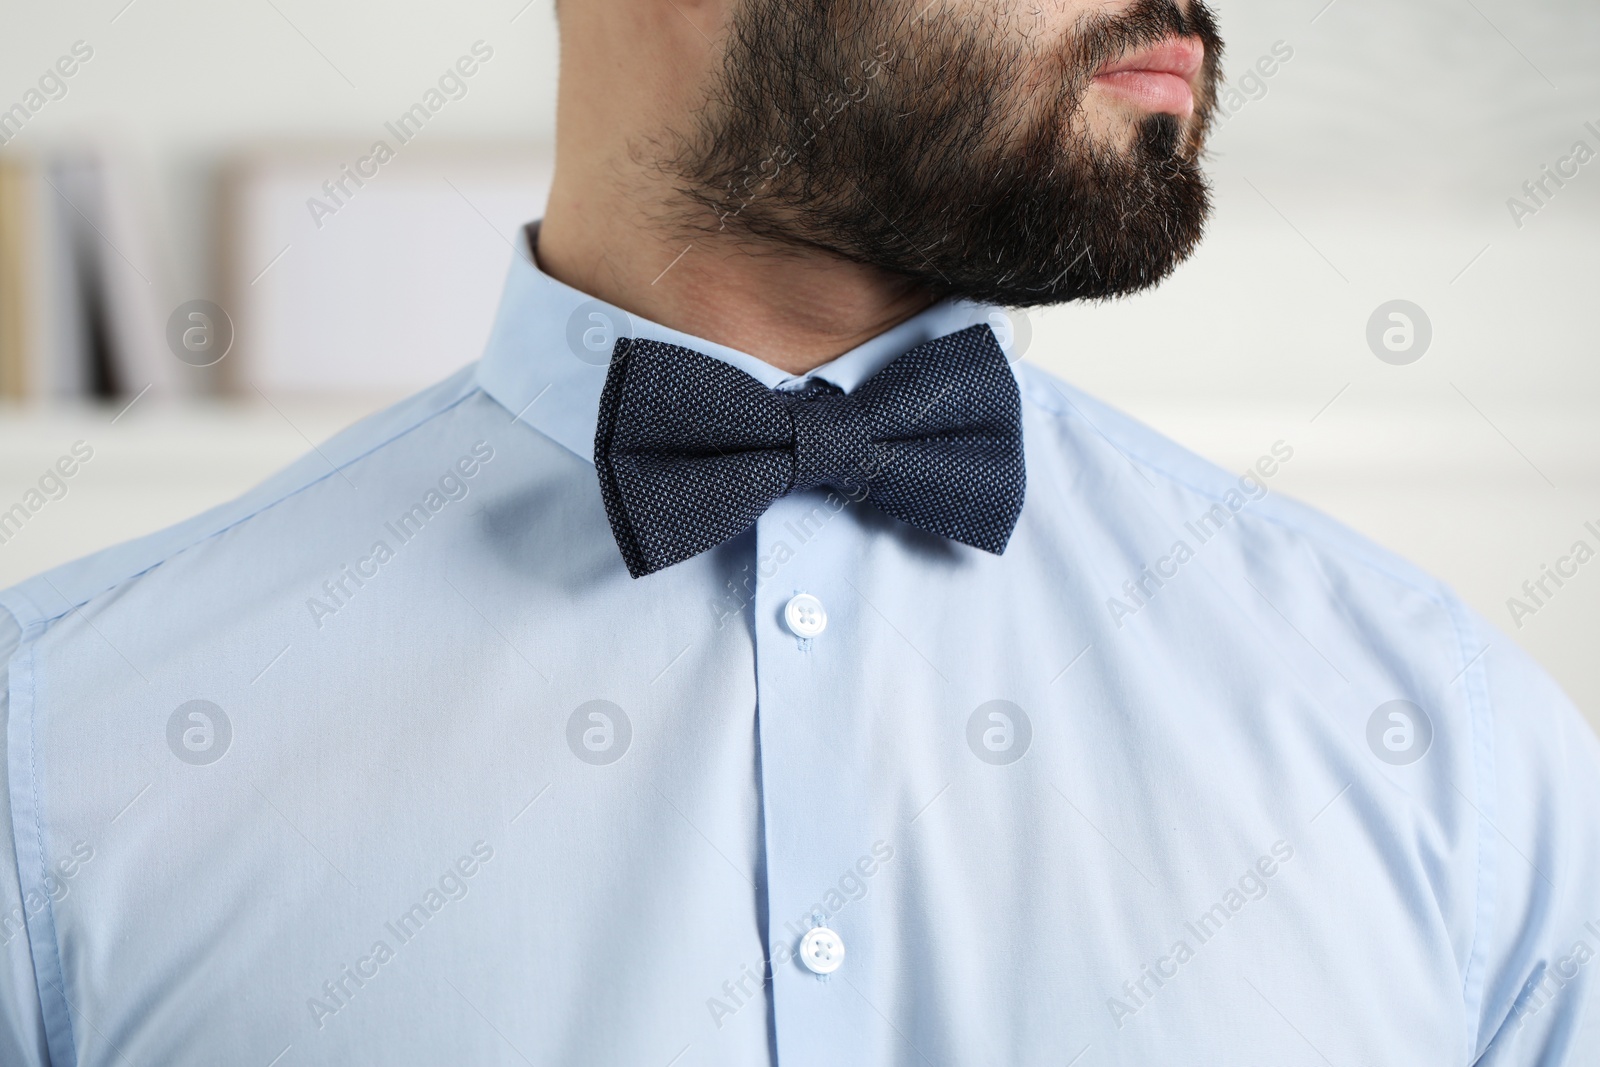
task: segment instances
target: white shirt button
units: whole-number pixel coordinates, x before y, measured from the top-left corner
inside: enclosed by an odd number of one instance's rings
[[[845,955],[845,948],[838,934],[826,927],[814,927],[804,936],[801,942],[799,955],[804,965],[813,972],[820,975],[830,974],[841,966]]]
[[[788,628],[797,636],[803,638],[810,638],[818,636],[825,630],[827,623],[827,614],[820,600],[811,594],[801,593],[790,599],[785,607],[784,616]]]

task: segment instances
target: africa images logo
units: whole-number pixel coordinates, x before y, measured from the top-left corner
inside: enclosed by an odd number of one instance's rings
[[[610,701],[599,699],[586,702],[573,711],[567,722],[566,735],[569,748],[578,759],[590,765],[602,766],[617,762],[626,754],[632,739],[631,720],[620,706]]]
[[[1404,766],[1417,762],[1429,751],[1433,738],[1433,728],[1430,718],[1420,706],[1408,700],[1396,699],[1380,705],[1369,717],[1365,733],[1369,748],[1378,759],[1393,766]]]
[[[986,702],[974,710],[967,722],[966,733],[969,748],[977,758],[986,763],[999,766],[1011,764],[1021,759],[1030,747],[1033,733],[1030,719],[1022,708],[1013,702],[998,699]]]
[[[231,745],[232,735],[231,721],[223,709],[211,700],[197,699],[188,701],[174,710],[168,718],[166,734],[169,749],[182,762],[196,766],[205,766],[216,762],[224,756]]]

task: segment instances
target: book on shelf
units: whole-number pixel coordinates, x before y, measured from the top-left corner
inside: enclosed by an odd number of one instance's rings
[[[32,261],[29,220],[33,209],[28,169],[13,159],[0,155],[0,400],[21,400],[29,395],[31,380],[28,346],[31,329],[28,270]]]
[[[478,356],[490,328],[504,275],[525,223],[541,215],[553,173],[551,152],[529,145],[405,145],[379,163],[366,151],[344,145],[295,144],[252,152],[212,168],[218,209],[182,222],[202,234],[203,262],[173,270],[175,245],[137,171],[113,151],[85,150],[29,155],[0,151],[0,399],[92,399],[120,403],[138,396],[277,393],[399,395],[428,385]],[[226,336],[226,355],[208,362],[180,349],[192,336]],[[171,282],[174,275],[208,280],[199,292],[184,292]]]
[[[37,156],[0,154],[0,395],[8,399],[94,399],[110,401],[145,389],[161,395],[187,391],[182,368],[166,351],[163,308],[168,297],[143,210],[148,204],[126,168],[96,152],[80,151]]]

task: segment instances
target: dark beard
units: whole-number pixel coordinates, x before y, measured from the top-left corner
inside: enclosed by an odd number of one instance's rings
[[[1141,0],[1119,16],[1087,19],[1060,56],[1031,52],[1021,33],[976,16],[915,16],[926,0],[744,0],[735,16],[723,71],[693,133],[669,146],[667,165],[691,206],[682,222],[696,233],[726,231],[765,247],[818,249],[895,274],[930,293],[1018,307],[1124,295],[1155,285],[1191,253],[1202,234],[1211,203],[1198,161],[1213,106],[1221,43],[1212,15],[1200,0],[1184,15],[1172,0]],[[1098,145],[1081,127],[1081,99],[1102,63],[1174,35],[1197,35],[1206,46],[1206,65],[1192,120],[1155,114],[1141,121],[1130,149]]]

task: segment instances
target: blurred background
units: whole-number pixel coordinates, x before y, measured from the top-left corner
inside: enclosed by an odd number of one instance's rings
[[[551,0],[350,0],[332,5],[303,0],[75,0],[37,5],[5,0],[0,81],[0,587],[98,548],[165,526],[241,492],[342,426],[478,358],[518,227],[541,213],[551,168],[557,36]],[[1545,664],[1594,722],[1600,722],[1600,558],[1576,562],[1576,543],[1600,550],[1600,5],[1581,0],[1220,0],[1229,81],[1210,162],[1219,207],[1205,248],[1160,291],[1116,304],[1031,312],[1016,323],[1028,357],[1235,471],[1284,440],[1295,452],[1271,487],[1306,500],[1451,582],[1474,607]],[[61,457],[87,453],[70,479],[46,476]]]

